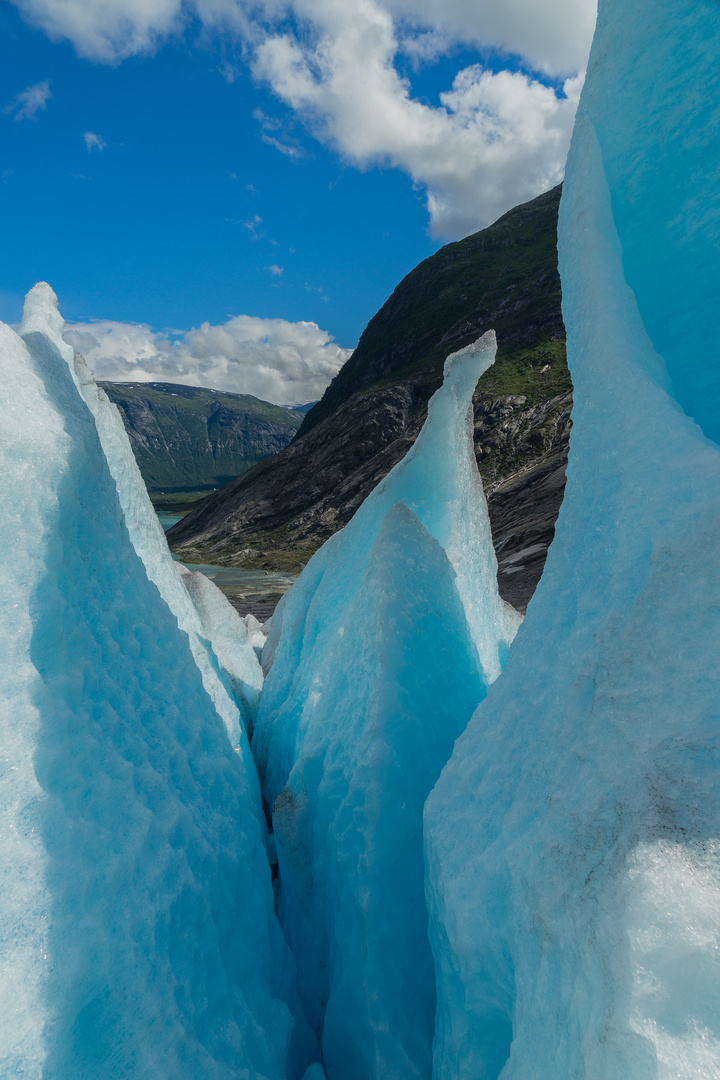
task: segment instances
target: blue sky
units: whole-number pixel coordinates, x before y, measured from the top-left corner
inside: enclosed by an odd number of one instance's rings
[[[354,345],[366,322],[408,270],[440,245],[427,237],[425,205],[407,176],[390,168],[358,172],[296,127],[290,132],[307,156],[295,161],[262,141],[263,127],[251,114],[259,108],[269,117],[286,111],[243,72],[230,84],[218,72],[218,53],[170,42],[153,57],[132,58],[115,67],[77,59],[70,44],[53,44],[39,31],[27,28],[13,8],[0,6],[0,99],[5,106],[26,87],[50,79],[51,98],[33,120],[14,121],[9,113],[2,116],[2,232],[6,254],[2,277],[4,316],[17,319],[22,296],[38,277],[51,281],[68,321],[92,317],[147,322],[158,327],[186,327],[240,313],[316,321],[330,330],[341,344]],[[84,132],[98,133],[107,147],[87,151]],[[282,276],[265,269],[282,266]]]
[[[0,4],[0,199],[4,256],[0,281],[0,319],[18,320],[23,293],[38,279],[50,281],[97,374],[113,378],[177,378],[298,400],[315,394],[344,360],[367,322],[406,272],[448,240],[483,226],[504,210],[550,185],[562,168],[574,108],[563,96],[581,66],[573,56],[559,61],[486,44],[464,27],[462,5],[452,34],[426,9],[413,21],[376,5],[365,22],[334,25],[321,6],[257,20],[251,30],[213,23],[182,8],[182,24],[166,32],[167,2],[152,24],[153,0],[146,1],[131,45],[107,16],[108,3],[25,0],[19,6]],[[183,335],[194,327],[221,328],[231,316],[250,316],[256,323],[232,323],[230,352],[211,363],[209,337],[196,334],[191,348]],[[316,341],[294,344],[292,324],[317,323]],[[143,345],[134,331],[122,336],[122,326],[143,325]],[[494,109],[494,130],[476,127]],[[113,366],[113,356],[126,348],[128,363]],[[584,0],[555,0],[583,11]],[[536,132],[525,121],[537,105]],[[239,356],[250,328],[253,348]],[[163,363],[137,362],[154,351]],[[96,323],[105,336],[91,338]],[[59,26],[57,12],[71,11]],[[223,335],[213,333],[214,351]]]

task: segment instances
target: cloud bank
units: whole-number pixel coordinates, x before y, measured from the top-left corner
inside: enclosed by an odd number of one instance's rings
[[[64,337],[86,359],[97,380],[145,382],[172,382],[248,394],[281,405],[303,403],[318,399],[353,351],[336,345],[330,335],[311,322],[292,323],[281,319],[264,319],[242,315],[216,326],[207,323],[182,334],[154,331],[147,325],[107,321],[67,324]]]
[[[268,85],[317,137],[359,168],[386,163],[405,171],[426,194],[432,234],[452,239],[484,226],[509,208],[544,191],[561,179],[595,19],[595,0],[450,0],[197,0],[13,0],[26,19],[56,39],[69,39],[81,56],[112,64],[134,54],[152,52],[168,35],[181,33],[191,20],[199,21],[206,39],[231,36],[239,41],[256,80]],[[461,69],[436,106],[413,97],[410,81],[399,72],[401,58],[417,66],[434,61],[459,46],[507,55],[505,71],[476,64]],[[272,118],[264,117],[264,139],[285,155],[300,156],[300,150],[271,134]]]

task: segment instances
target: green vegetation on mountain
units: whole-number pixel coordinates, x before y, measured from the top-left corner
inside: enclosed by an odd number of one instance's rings
[[[127,430],[142,476],[151,495],[163,493],[164,498],[153,500],[164,509],[188,507],[194,501],[181,493],[209,492],[225,484],[261,460],[283,449],[297,431],[303,418],[303,414],[249,396],[171,383],[104,383],[100,384],[119,409]]]

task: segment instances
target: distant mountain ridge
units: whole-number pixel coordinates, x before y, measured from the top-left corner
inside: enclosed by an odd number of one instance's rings
[[[263,459],[283,449],[298,430],[304,414],[250,396],[174,383],[131,383],[101,382],[101,386],[119,409],[142,475],[150,492],[210,491],[227,483]]]
[[[292,443],[205,500],[167,534],[172,545],[186,558],[268,569],[298,570],[324,541],[347,522],[369,492],[408,451],[424,422],[429,398],[441,384],[444,358],[494,328],[498,337],[498,359],[480,381],[474,399],[476,453],[488,500],[502,596],[523,611],[541,574],[564,489],[573,389],[566,363],[557,254],[558,187],[509,212],[488,228],[441,249],[408,274],[368,325],[356,349],[316,406],[309,411]]]

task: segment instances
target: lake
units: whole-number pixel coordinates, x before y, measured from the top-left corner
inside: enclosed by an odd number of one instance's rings
[[[176,513],[168,511],[156,510],[157,516],[164,530],[167,531],[174,525],[184,517],[187,513]]]
[[[192,571],[199,571],[209,578],[229,597],[240,598],[261,597],[271,593],[284,593],[295,581],[297,577],[275,572],[220,566],[209,564],[185,563],[173,554],[174,559]],[[183,518],[186,514],[166,511],[155,511],[165,532]]]

